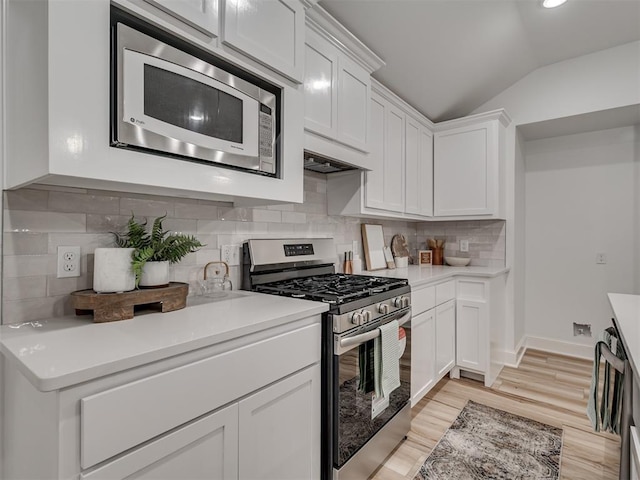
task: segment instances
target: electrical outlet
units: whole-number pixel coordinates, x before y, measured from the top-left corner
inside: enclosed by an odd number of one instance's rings
[[[463,252],[468,252],[469,250],[469,241],[467,240],[460,240],[460,251]]]
[[[57,246],[57,278],[76,277],[80,277],[80,263],[81,255],[79,246]]]
[[[221,248],[221,260],[225,262],[230,266],[237,266],[240,264],[239,257],[239,247],[232,245],[222,245]]]
[[[596,264],[606,264],[607,262],[607,258],[605,253],[597,253],[596,256]]]

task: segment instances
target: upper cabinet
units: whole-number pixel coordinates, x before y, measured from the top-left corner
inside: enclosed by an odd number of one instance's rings
[[[307,26],[305,44],[304,91],[305,103],[305,149],[318,155],[333,158],[354,166],[367,169],[371,168],[367,154],[370,150],[369,105],[371,90],[370,74],[385,63],[360,42],[322,8],[317,6],[307,12]]]
[[[213,37],[217,37],[219,33],[218,23],[219,19],[218,6],[219,0],[144,0],[149,4],[153,5],[198,30]]]
[[[465,217],[469,216],[489,218],[502,218],[504,214],[503,201],[504,189],[501,180],[504,176],[504,140],[506,126],[511,122],[503,109],[491,112],[467,117],[437,124],[434,139],[434,216],[439,217]]]
[[[371,152],[369,156],[369,172],[348,172],[329,175],[328,184],[328,203],[329,213],[370,217],[388,217],[424,220],[429,219],[433,212],[432,206],[433,164],[433,138],[431,122],[413,109],[381,84],[372,79],[372,92],[370,102],[370,124]]]
[[[298,83],[302,83],[304,72],[304,60],[305,10],[304,5],[298,0],[224,0],[224,16],[222,33],[221,37],[224,43]]]
[[[5,84],[5,162],[4,189],[18,188],[34,182],[56,185],[240,202],[303,202],[303,128],[304,100],[301,86],[297,85],[230,48],[222,48],[214,37],[216,4],[228,27],[218,33],[224,40],[240,39],[238,45],[248,45],[259,36],[266,51],[278,52],[285,35],[292,41],[279,55],[291,55],[302,79],[302,56],[304,24],[299,1],[237,2],[152,0],[99,0],[35,1],[6,0]],[[278,145],[281,159],[280,177],[276,178],[220,167],[213,163],[201,163],[110,146],[110,18],[112,3],[132,14],[192,45],[217,56],[281,89],[281,134]],[[250,13],[240,9],[240,5],[253,6]],[[258,59],[266,65],[271,61],[267,56]],[[235,36],[228,37],[232,25]],[[78,74],[78,65],[82,65],[82,75]],[[270,35],[264,33],[268,24]]]

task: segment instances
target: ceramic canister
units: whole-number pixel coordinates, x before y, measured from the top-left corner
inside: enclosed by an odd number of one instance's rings
[[[93,287],[94,291],[101,293],[111,293],[129,291],[135,289],[135,276],[131,268],[131,255],[135,248],[96,248],[94,252],[94,264]]]

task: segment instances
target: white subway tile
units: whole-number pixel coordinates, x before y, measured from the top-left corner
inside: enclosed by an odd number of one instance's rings
[[[28,211],[10,210],[5,212],[4,221],[4,232],[25,232],[29,231],[38,232],[86,232],[86,215],[77,213],[62,213],[50,212]]]
[[[71,314],[72,310],[69,303],[68,296],[59,296],[55,297],[46,297],[35,299],[29,299],[13,301],[3,301],[3,324],[19,322],[25,322],[39,320],[43,320],[63,316],[66,314]]]
[[[85,274],[79,277],[65,278],[56,278],[55,274],[47,277],[47,297],[53,297],[62,295],[66,295],[74,291],[90,289],[93,285],[93,275]]]
[[[94,213],[105,214],[118,214],[120,211],[120,198],[116,196],[96,195],[89,195],[76,193],[58,192],[50,192],[48,206],[51,211],[64,212]]]
[[[282,212],[282,223],[307,223],[307,217],[305,213],[299,212]]]
[[[55,255],[9,255],[4,257],[3,274],[4,283],[9,279],[19,277],[37,276],[55,274],[57,266]]]
[[[218,219],[227,221],[250,222],[253,220],[253,209],[241,207],[235,208],[218,208]]]
[[[166,214],[171,217],[174,215],[174,203],[169,201],[157,200],[153,200],[146,198],[120,198],[120,214],[130,216],[132,212],[137,216],[144,216],[149,217],[149,222],[153,221],[156,217],[161,216]]]
[[[3,238],[3,255],[31,255],[44,254],[48,253],[48,233],[34,233],[30,232],[26,233],[15,233],[5,232]]]
[[[219,215],[218,206],[198,204],[191,204],[175,203],[175,218],[195,219],[198,220],[204,219],[217,220]]]
[[[48,210],[48,201],[49,193],[48,191],[26,188],[7,191],[4,192],[5,197],[4,206],[4,210],[19,210],[40,211],[44,211]]]
[[[237,222],[233,221],[207,220],[197,220],[197,234],[228,234],[237,232]]]
[[[43,275],[34,276],[11,279],[11,281],[4,282],[3,289],[3,299],[9,301],[26,299],[31,298],[38,298],[47,296],[47,277]]]
[[[48,237],[48,247],[47,254],[57,255],[57,246],[80,246],[82,255],[92,254],[96,248],[109,247],[114,247],[114,236],[109,233],[51,233]]]
[[[263,222],[278,223],[282,222],[282,213],[279,211],[270,210],[262,209],[254,209],[253,214],[253,222]]]

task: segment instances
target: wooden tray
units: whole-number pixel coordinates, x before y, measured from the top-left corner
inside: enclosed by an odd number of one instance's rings
[[[93,314],[93,321],[98,323],[130,319],[134,317],[134,307],[143,305],[160,304],[162,312],[169,312],[185,308],[189,287],[187,283],[172,282],[166,287],[147,289],[142,289],[119,293],[97,293],[91,289],[71,292],[71,303],[77,315]]]

